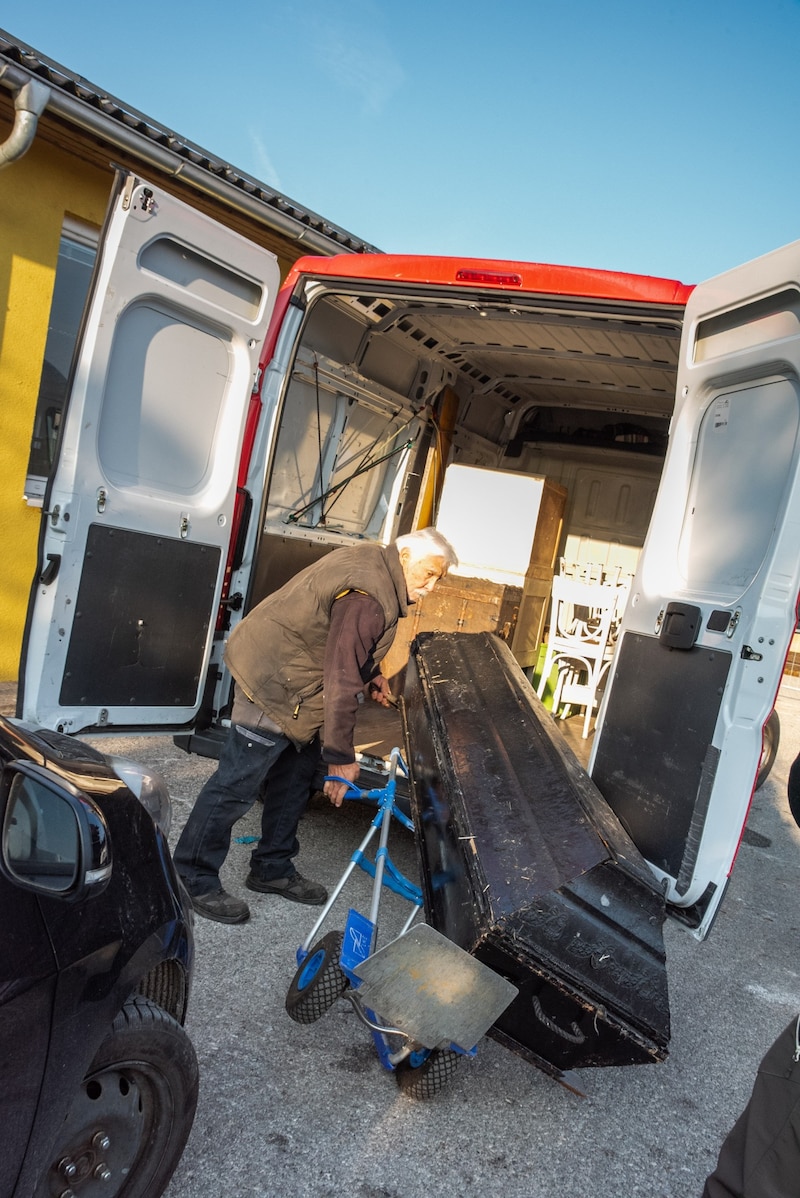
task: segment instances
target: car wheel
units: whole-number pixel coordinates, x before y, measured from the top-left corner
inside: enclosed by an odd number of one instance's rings
[[[413,1052],[396,1066],[396,1080],[401,1090],[409,1096],[418,1099],[428,1099],[433,1097],[449,1082],[462,1059],[462,1055],[450,1049],[436,1049]]]
[[[788,802],[791,813],[796,823],[800,826],[800,755],[795,759],[790,768],[788,782]]]
[[[303,1024],[315,1022],[330,1009],[347,988],[348,982],[339,962],[343,936],[339,930],[328,933],[311,948],[296,972],[285,1001],[287,1013],[296,1022]]]
[[[160,1198],[181,1157],[192,1126],[197,1102],[199,1073],[194,1048],[184,1028],[155,1003],[142,997],[135,997],[127,1002],[113,1022],[111,1033],[101,1045],[70,1108],[51,1158],[51,1164],[36,1188],[35,1198],[49,1198],[53,1194],[72,1193],[83,1198]]]
[[[756,783],[756,790],[760,788],[766,780],[773,766],[778,750],[780,738],[780,723],[777,711],[773,710],[765,724],[763,732],[762,751]]]

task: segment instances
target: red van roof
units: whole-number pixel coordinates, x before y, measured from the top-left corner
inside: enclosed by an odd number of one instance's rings
[[[383,282],[403,281],[408,283],[472,287],[592,298],[684,306],[693,288],[676,280],[589,268],[485,259],[381,254],[345,254],[326,258],[307,255],[296,262],[285,281],[290,287],[301,274],[347,278],[370,279]]]

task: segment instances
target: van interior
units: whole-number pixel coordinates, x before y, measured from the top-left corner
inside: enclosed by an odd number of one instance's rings
[[[632,576],[643,543],[662,470],[674,397],[683,305],[601,300],[504,290],[305,277],[292,296],[302,330],[294,352],[265,372],[264,397],[278,427],[271,459],[258,467],[268,478],[246,610],[324,553],[355,538],[386,542],[415,527],[436,524],[453,542],[461,560],[449,583],[478,578],[499,591],[490,604],[501,628],[470,612],[470,597],[459,596],[457,615],[437,614],[413,627],[501,631],[532,680],[547,622],[553,574],[577,570],[589,576]],[[452,466],[474,468],[467,528],[439,523]],[[540,511],[524,492],[506,486],[509,476],[544,481],[561,502],[549,518],[548,535],[531,558]],[[464,561],[464,546],[471,536],[485,547],[481,562]],[[402,691],[402,659],[392,669],[394,691]],[[526,634],[514,642],[513,625],[524,614]],[[507,593],[518,605],[509,623]],[[253,479],[253,493],[262,492],[261,479]]]
[[[267,537],[306,538],[311,534],[388,539],[417,525],[427,483],[433,491],[423,515],[433,522],[445,464],[452,462],[543,476],[565,487],[567,495],[559,557],[633,569],[645,535],[663,462],[674,399],[682,307],[640,305],[479,292],[454,295],[454,288],[439,297],[332,289],[313,301],[287,385],[263,525]],[[524,525],[525,511],[496,512],[496,521]]]

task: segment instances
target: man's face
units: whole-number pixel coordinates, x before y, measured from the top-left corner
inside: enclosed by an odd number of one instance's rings
[[[414,601],[420,601],[447,572],[447,564],[443,558],[436,556],[429,556],[412,560],[412,556],[408,548],[403,548],[400,553],[400,558],[410,599]]]

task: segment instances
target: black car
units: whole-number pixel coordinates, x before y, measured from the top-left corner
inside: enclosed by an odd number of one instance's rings
[[[184,1026],[194,953],[190,909],[176,876],[167,845],[169,798],[160,778],[128,762],[107,756],[68,736],[0,717],[0,1138],[3,1162],[2,1198],[124,1198],[158,1198],[180,1159],[194,1119],[198,1088],[197,1058]]]

